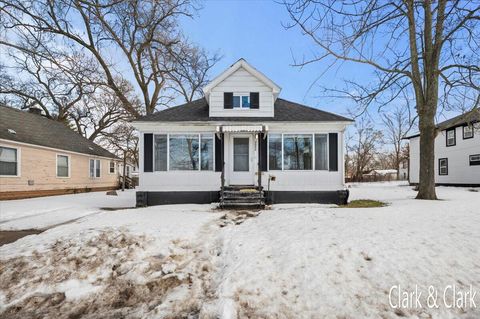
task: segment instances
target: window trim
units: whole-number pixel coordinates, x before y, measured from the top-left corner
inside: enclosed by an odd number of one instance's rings
[[[89,158],[89,178],[92,179],[98,179],[102,178],[101,167],[102,169],[102,163],[101,159],[97,158]],[[94,165],[93,176],[90,175],[90,164],[92,160],[94,161]],[[97,177],[96,175],[97,167],[97,162],[98,160],[100,172],[100,176]]]
[[[116,174],[117,170],[117,166],[115,161],[113,160],[112,159],[109,163],[109,169],[108,171],[110,175],[112,175]],[[111,170],[111,163],[114,163],[114,170],[115,171],[111,172],[110,168]]]
[[[232,104],[232,109],[239,110],[249,110],[251,109],[250,92],[242,92],[238,93],[233,93]],[[242,104],[242,97],[246,96],[248,99],[249,106],[247,107],[243,107]],[[240,107],[235,107],[234,105],[234,101],[233,101],[236,96],[240,97]]]
[[[293,133],[287,132],[289,133],[268,132],[267,141],[267,171],[278,172],[282,171],[289,172],[309,172],[313,171],[324,172],[330,172],[328,168],[329,168],[330,164],[329,159],[329,132],[301,133]],[[298,170],[291,170],[285,169],[284,160],[284,135],[310,135],[312,139],[312,169]],[[315,139],[315,135],[327,135],[327,169],[318,169],[317,171],[315,164],[316,156]],[[270,135],[281,135],[281,169],[275,170],[270,170]]]
[[[69,179],[71,176],[71,156],[67,154],[61,153],[56,153],[56,157],[55,174],[56,178]],[[58,157],[60,156],[67,157],[68,171],[68,176],[58,176]]]
[[[439,158],[438,161],[438,175],[441,176],[448,176],[448,158]],[[442,166],[441,164],[442,160],[445,160],[446,164],[445,166],[446,170],[446,173],[444,174],[442,174],[441,170]]]
[[[473,138],[475,134],[474,133],[475,130],[473,124],[469,125],[463,125],[462,130],[463,139],[466,140],[464,139],[469,139]],[[465,128],[467,127],[471,127],[472,131],[472,136],[468,137],[465,137]]]
[[[153,133],[153,141],[155,140],[155,135],[166,135],[167,141],[167,163],[166,170],[155,170],[155,164],[153,166],[153,173],[159,173],[172,171],[173,172],[215,172],[215,150],[216,152],[215,143],[215,132],[207,131],[209,132],[197,132],[189,133],[191,132],[168,133],[163,133],[161,132]],[[194,170],[170,170],[170,136],[174,136],[176,135],[197,135],[199,144],[199,162],[198,169]],[[212,139],[212,152],[213,154],[212,159],[212,170],[201,170],[201,135],[210,135]],[[153,163],[155,163],[155,142],[152,143],[153,159]]]
[[[452,129],[447,129],[446,132],[446,147],[449,147],[456,146],[456,128],[450,128]],[[449,146],[448,142],[449,138],[448,137],[448,133],[451,131],[453,131],[454,136],[453,137],[453,144],[450,144]]]
[[[480,160],[476,161],[472,161],[476,164],[472,164],[472,162],[471,158],[474,156],[479,156],[480,158],[480,154],[471,154],[473,155],[469,155],[469,166],[480,166]]]
[[[0,175],[0,177],[13,178],[20,178],[21,176],[21,148],[19,147],[11,146],[3,144],[0,144],[0,147],[14,149],[16,150],[17,160],[16,165],[17,163],[17,174],[15,175]]]

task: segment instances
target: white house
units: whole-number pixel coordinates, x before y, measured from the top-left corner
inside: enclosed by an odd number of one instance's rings
[[[172,203],[199,203],[220,202],[224,206],[246,204],[250,199],[262,206],[265,201],[273,203],[301,202],[340,203],[346,202],[349,193],[344,187],[344,129],[353,121],[347,118],[279,98],[281,88],[241,58],[203,88],[205,97],[194,101],[139,118],[133,123],[140,133],[140,145],[139,190],[137,194],[137,205],[150,205]]]
[[[468,113],[452,118],[437,125],[437,135],[435,139],[435,181],[437,185],[480,186],[480,108]],[[418,184],[419,181],[420,157],[419,151],[420,139],[419,134],[408,137],[410,144],[410,173],[409,180],[411,184]]]

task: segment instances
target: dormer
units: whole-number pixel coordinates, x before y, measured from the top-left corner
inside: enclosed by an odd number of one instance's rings
[[[203,90],[209,105],[209,117],[274,117],[274,104],[281,90],[279,86],[249,64],[242,58],[235,63],[205,86]]]

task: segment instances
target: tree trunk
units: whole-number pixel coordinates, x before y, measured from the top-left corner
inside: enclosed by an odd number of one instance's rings
[[[424,115],[419,117],[420,138],[420,156],[419,187],[419,191],[416,197],[418,199],[436,200],[437,198],[435,190],[435,164],[434,166],[435,157],[434,153],[435,131],[434,114],[431,112],[427,112]]]

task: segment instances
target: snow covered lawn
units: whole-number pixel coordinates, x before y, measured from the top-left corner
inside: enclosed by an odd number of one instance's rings
[[[18,200],[0,201],[0,230],[41,229],[60,224],[99,212],[102,208],[135,207],[135,190],[126,190],[125,192],[117,191],[118,196],[109,196],[104,192],[96,192],[56,196],[43,197]]]
[[[351,199],[374,199],[387,202],[389,206],[378,208],[339,208],[327,205],[278,205],[255,214],[245,212],[237,215],[216,210],[212,205],[174,205],[104,212],[88,216],[70,224],[55,227],[41,234],[24,237],[16,242],[0,247],[0,318],[58,317],[107,318],[119,317],[136,318],[176,318],[180,317],[227,318],[474,318],[480,317],[480,194],[464,188],[437,188],[440,201],[416,201],[411,187],[396,183],[352,184]],[[465,305],[448,309],[442,299],[444,289],[453,284],[459,292],[466,292],[472,287],[477,291],[475,307]],[[389,300],[391,288],[399,286],[402,291],[413,292],[416,286],[421,293],[421,307],[392,308],[390,303],[396,304],[395,298]],[[437,309],[427,306],[428,290],[430,286],[438,291]],[[451,304],[451,297],[447,296],[447,304]]]

